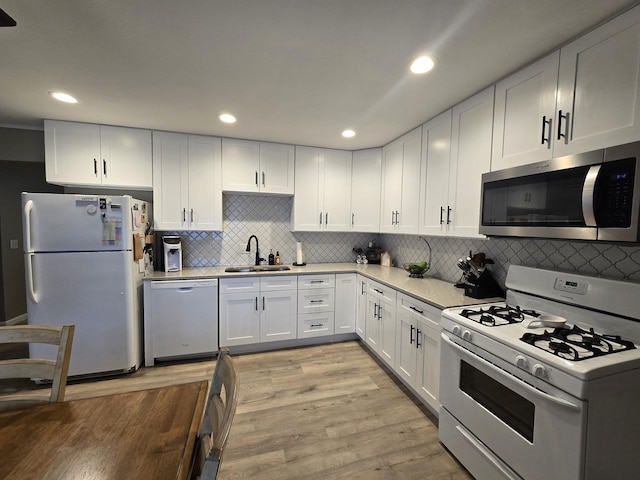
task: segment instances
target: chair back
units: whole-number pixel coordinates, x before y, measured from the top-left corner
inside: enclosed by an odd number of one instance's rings
[[[32,395],[27,396],[9,395],[0,397],[0,411],[31,405],[49,402],[60,402],[64,400],[69,365],[75,325],[59,327],[49,326],[21,325],[0,327],[0,343],[44,343],[58,346],[56,360],[27,358],[10,359],[0,361],[0,378],[9,379],[21,378],[43,380],[48,380],[52,381],[50,394],[47,398],[42,396]]]
[[[238,397],[237,375],[233,361],[229,354],[228,349],[221,349],[219,352],[208,396],[201,428],[197,442],[193,477],[203,480],[212,480],[216,478],[224,449],[226,445],[234,415],[236,410]]]

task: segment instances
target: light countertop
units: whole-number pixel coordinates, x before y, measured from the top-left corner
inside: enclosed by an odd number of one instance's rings
[[[290,270],[271,272],[251,272],[231,273],[225,272],[225,267],[186,268],[179,272],[155,272],[145,277],[145,281],[164,280],[187,280],[216,278],[220,279],[251,276],[294,275],[344,273],[358,273],[395,289],[440,309],[458,306],[485,303],[502,300],[497,297],[478,299],[465,296],[463,289],[455,287],[452,283],[426,276],[422,279],[416,278],[410,278],[408,272],[401,268],[395,267],[383,267],[378,265],[347,263],[318,263],[299,267],[288,265]]]

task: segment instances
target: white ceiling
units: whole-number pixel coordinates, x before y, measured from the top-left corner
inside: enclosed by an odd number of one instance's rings
[[[0,29],[0,126],[42,128],[44,118],[61,119],[327,147],[353,149],[381,146],[497,80],[637,2],[624,0],[103,0],[0,0],[0,7],[17,21],[17,27]],[[429,54],[436,58],[436,68],[425,76],[408,74],[408,63],[419,54]],[[60,104],[47,96],[51,90],[64,90],[79,98],[79,105]],[[235,125],[223,125],[216,116],[227,110],[239,118]],[[339,133],[347,127],[358,131],[355,138],[343,139]]]

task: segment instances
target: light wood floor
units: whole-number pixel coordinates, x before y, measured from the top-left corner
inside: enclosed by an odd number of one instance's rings
[[[239,375],[240,392],[238,408],[218,479],[222,480],[243,479],[368,479],[472,479],[469,475],[443,447],[438,440],[436,421],[427,410],[416,402],[373,358],[358,341],[270,352],[233,356]],[[70,384],[67,389],[67,400],[187,382],[211,378],[215,360],[207,360],[143,368],[133,374],[118,378]]]

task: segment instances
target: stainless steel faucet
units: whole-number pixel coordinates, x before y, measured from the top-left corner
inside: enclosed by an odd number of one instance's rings
[[[251,251],[250,247],[251,241],[251,239],[255,239],[256,244],[255,265],[260,265],[260,261],[262,261],[265,259],[260,257],[259,248],[258,238],[254,235],[251,235],[248,240],[248,242],[246,248],[246,252],[250,252]]]

